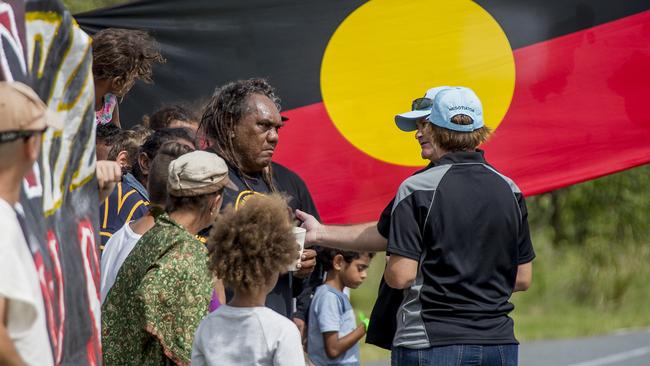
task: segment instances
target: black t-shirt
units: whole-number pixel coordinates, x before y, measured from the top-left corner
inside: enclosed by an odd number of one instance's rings
[[[514,335],[512,319],[507,315],[514,307],[509,301],[514,287],[518,265],[530,262],[535,256],[530,239],[526,207],[523,196],[515,184],[486,163],[481,151],[449,153],[432,167],[405,180],[400,187],[391,207],[387,252],[415,260],[420,263],[415,283],[403,292],[405,296],[396,317],[396,332],[392,345],[414,348],[455,344],[502,344],[517,343]],[[386,233],[386,216],[379,223],[380,232]]]
[[[305,280],[294,278],[291,272],[280,276],[276,285],[266,298],[266,306],[285,316],[305,319],[310,302],[312,290],[323,277],[319,270],[315,268],[313,276]],[[280,164],[272,163],[273,178],[276,189],[289,197],[288,203],[292,210],[299,209],[314,216],[320,221],[319,216],[312,198],[303,180],[295,173]],[[225,189],[223,195],[223,207],[240,204],[254,192],[264,194],[272,191],[260,173],[245,178],[229,166],[229,179],[240,190]],[[296,311],[293,315],[293,297],[297,297]],[[227,290],[226,295],[228,299],[232,296],[232,292]]]

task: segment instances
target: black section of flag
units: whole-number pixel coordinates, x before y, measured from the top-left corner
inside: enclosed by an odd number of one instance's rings
[[[364,2],[356,0],[299,1],[293,0],[278,1],[202,0],[148,0],[78,15],[77,19],[82,28],[91,34],[105,27],[138,28],[150,31],[160,43],[168,63],[154,68],[155,85],[137,85],[120,107],[120,112],[127,117],[120,119],[127,125],[136,124],[143,113],[150,113],[161,102],[187,101],[211,95],[215,87],[228,81],[258,76],[267,77],[278,90],[285,110],[321,101],[319,76],[322,57],[329,38],[346,16]]]
[[[501,26],[508,38],[513,49],[519,48],[564,35],[572,33],[648,10],[650,10],[650,0],[627,0],[623,1],[603,0],[477,0],[476,2],[493,16]]]
[[[150,113],[163,103],[195,101],[211,95],[215,87],[231,80],[260,76],[267,77],[278,90],[284,110],[320,102],[320,69],[323,55],[329,39],[339,25],[350,13],[363,4],[364,0],[165,0],[144,0],[77,15],[78,23],[90,34],[107,27],[136,28],[150,31],[160,43],[167,63],[154,68],[154,85],[137,84],[120,107],[122,124],[129,126],[138,123],[143,114]],[[650,0],[617,1],[603,0],[478,0],[479,4],[497,20],[504,30],[514,49],[587,28],[649,9]]]

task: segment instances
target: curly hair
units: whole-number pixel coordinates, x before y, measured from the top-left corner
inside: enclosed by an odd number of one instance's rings
[[[343,258],[346,263],[350,263],[356,259],[358,259],[363,255],[367,255],[371,260],[375,254],[374,252],[363,252],[345,251],[337,249],[328,248],[319,248],[317,255],[317,260],[322,266],[324,271],[328,271],[333,269],[333,261],[336,256],[340,254]]]
[[[145,31],[115,28],[108,28],[100,31],[93,36],[93,62],[92,69],[95,80],[113,80],[124,94],[138,78],[147,83],[152,83],[152,64],[157,63],[164,63],[165,59],[161,55],[154,38]]]
[[[208,239],[209,261],[209,269],[230,288],[247,290],[260,287],[276,274],[286,269],[298,257],[296,238],[292,232],[292,225],[286,200],[278,194],[269,195],[254,195],[237,211],[231,205],[217,219]]]
[[[248,97],[254,94],[262,94],[274,102],[279,112],[281,109],[280,100],[275,93],[275,89],[263,78],[252,78],[251,79],[232,82],[216,89],[212,97],[206,106],[199,125],[199,130],[213,142],[212,149],[240,174],[245,176],[240,158],[234,147],[234,129],[236,124],[249,113]],[[263,172],[263,178],[273,193],[276,191],[273,181],[270,167]]]

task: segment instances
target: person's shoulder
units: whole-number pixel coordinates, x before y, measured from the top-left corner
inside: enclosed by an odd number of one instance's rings
[[[428,167],[407,178],[401,183],[396,196],[395,199],[398,202],[405,197],[417,191],[433,191],[437,188],[445,174],[446,174],[453,165],[429,165]]]
[[[118,230],[109,238],[104,247],[104,251],[102,253],[102,257],[107,255],[112,252],[116,253],[119,252],[124,243],[127,238],[128,233],[125,228],[130,224],[127,223]]]
[[[253,312],[259,321],[262,326],[267,330],[274,331],[278,331],[286,329],[291,327],[296,328],[295,324],[290,320],[284,316],[271,309],[267,307],[255,307]]]
[[[141,201],[145,204],[147,201],[138,190],[126,182],[121,182],[122,186],[122,195],[121,199],[124,204],[136,204]]]
[[[342,306],[347,298],[345,294],[325,284],[323,284],[316,289],[314,296],[312,301],[317,308],[320,304],[329,303],[338,303]]]
[[[4,228],[20,229],[20,225],[18,221],[17,214],[13,207],[7,202],[1,199],[0,200],[0,225]]]
[[[15,212],[11,205],[6,201],[0,198],[0,219],[15,218],[16,213]]]
[[[122,181],[123,182],[118,182],[116,186],[107,198],[102,204],[108,203],[108,208],[105,209],[109,212],[116,212],[120,215],[127,215],[139,207],[146,208],[147,202],[145,198],[134,188],[126,182]]]
[[[274,178],[279,181],[281,180],[293,182],[298,184],[305,185],[304,181],[297,173],[290,169],[276,162],[271,162]]]
[[[206,264],[207,250],[205,246],[188,232],[183,232],[179,231],[173,233],[168,236],[168,246],[160,259],[161,262],[166,262],[175,267],[180,263],[185,263],[189,265],[185,267],[177,268],[179,270],[186,270],[184,272],[201,273],[205,272],[207,276],[207,270],[197,268],[198,265]]]

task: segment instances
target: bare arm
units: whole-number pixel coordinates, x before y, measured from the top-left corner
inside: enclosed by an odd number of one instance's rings
[[[316,220],[313,216],[296,209],[296,217],[303,222],[303,227],[307,229],[306,244],[338,248],[338,249],[354,251],[385,251],[387,246],[387,240],[377,231],[377,222],[371,222],[349,225],[323,225]]]
[[[532,262],[527,262],[529,263],[522,264],[518,266],[517,274],[515,283],[514,292],[522,291],[526,291],[530,287],[532,280]]]
[[[6,327],[6,299],[0,296],[0,365],[7,366],[22,366],[24,364],[13,343],[9,337]]]
[[[361,323],[355,330],[340,339],[337,331],[322,333],[326,353],[329,358],[332,359],[339,357],[356,344],[366,333],[365,326]]]
[[[384,278],[389,287],[396,289],[402,289],[410,287],[415,280],[418,268],[418,262],[412,259],[393,254],[391,254],[388,260],[388,263],[384,273]]]

